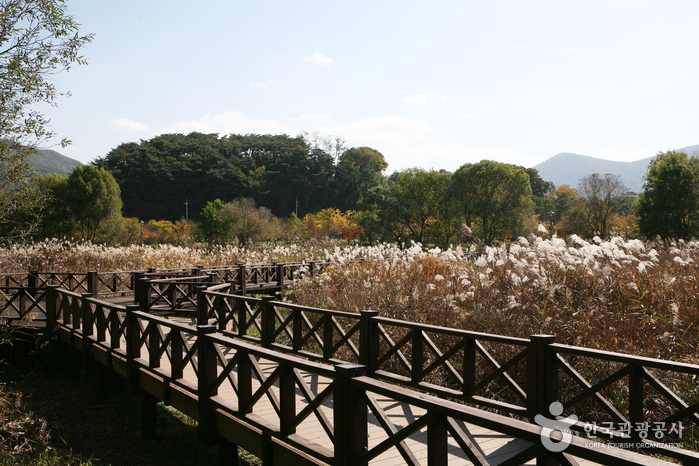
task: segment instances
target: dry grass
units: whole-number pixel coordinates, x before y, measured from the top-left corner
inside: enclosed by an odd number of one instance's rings
[[[570,245],[559,239],[548,240],[526,241],[480,251],[456,249],[426,252],[414,247],[400,253],[388,250],[363,263],[349,263],[329,269],[327,273],[315,279],[306,278],[295,285],[291,299],[298,304],[355,312],[365,308],[378,310],[381,316],[437,325],[525,338],[542,333],[557,335],[557,342],[659,358],[695,362],[699,340],[697,321],[699,317],[699,242],[665,245],[649,244],[615,238],[608,242],[587,243],[577,238]]]
[[[141,441],[139,398],[126,396],[125,382],[118,376],[110,374],[106,384],[106,397],[96,398],[95,366],[83,367],[81,355],[65,346],[56,344],[28,358],[0,368],[0,379],[3,383],[0,393],[0,465],[86,465],[90,464],[111,465],[218,465],[216,449],[202,446],[195,439],[195,423],[180,413],[162,405],[158,405],[157,440]],[[260,464],[247,454],[241,463],[245,465]]]
[[[334,246],[333,242],[311,239],[302,244],[280,245],[269,243],[215,246],[207,247],[203,245],[184,247],[167,245],[115,247],[93,244],[89,242],[76,243],[52,239],[28,244],[15,244],[5,248],[0,248],[0,272],[5,273],[22,273],[32,270],[44,272],[82,272],[93,271],[108,272],[142,270],[152,267],[159,268],[230,265],[241,263],[252,264],[264,264],[274,262],[299,262],[303,260],[325,260]]]

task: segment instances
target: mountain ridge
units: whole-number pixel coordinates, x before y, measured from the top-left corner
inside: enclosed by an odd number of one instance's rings
[[[544,180],[553,182],[557,186],[566,184],[576,189],[580,179],[593,173],[618,175],[630,190],[637,193],[643,191],[643,178],[647,170],[648,165],[654,156],[631,162],[622,162],[566,152],[555,155],[545,161],[533,166]],[[689,155],[699,154],[699,144],[682,148],[676,150],[685,152]]]

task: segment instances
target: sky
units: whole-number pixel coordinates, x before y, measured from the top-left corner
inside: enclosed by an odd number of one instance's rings
[[[368,146],[381,151],[389,165],[387,173],[412,167],[450,170],[485,159],[531,167],[559,153],[568,152],[619,161],[635,161],[662,151],[699,144],[699,37],[697,1],[470,1],[260,0],[254,1],[66,0],[67,10],[80,25],[80,33],[94,33],[94,41],[81,51],[89,63],[51,77],[59,90],[72,96],[56,100],[57,107],[41,107],[58,137],[73,140],[68,148],[52,147],[61,153],[86,164],[124,143],[146,140],[163,133],[274,134],[314,134],[345,138],[348,147]]]

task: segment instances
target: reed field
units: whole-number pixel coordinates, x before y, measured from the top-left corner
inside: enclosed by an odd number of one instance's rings
[[[699,242],[645,243],[639,240],[614,237],[609,240],[595,239],[589,242],[574,235],[568,239],[533,237],[493,247],[472,245],[452,247],[446,250],[423,248],[420,244],[361,246],[315,240],[302,244],[278,245],[266,243],[207,247],[147,246],[110,247],[86,243],[50,240],[0,249],[0,270],[6,273],[36,271],[67,272],[141,270],[150,267],[160,268],[325,260],[332,260],[337,264],[318,277],[300,277],[287,297],[298,304],[352,312],[367,309],[379,310],[381,316],[475,331],[522,337],[542,333],[557,335],[557,342],[665,359],[697,363],[699,303],[698,276]]]
[[[525,338],[535,334],[554,334],[557,342],[592,348],[693,363],[697,362],[699,303],[698,275],[699,242],[648,243],[616,237],[606,242],[597,238],[591,243],[573,235],[568,241],[555,237],[548,239],[524,239],[497,247],[436,249],[425,251],[418,244],[404,250],[385,245],[364,249],[362,254],[368,260],[332,268],[320,277],[300,280],[295,285],[291,299],[298,304],[354,312],[364,309],[378,310],[381,316],[437,325]],[[334,254],[337,258],[358,256],[353,248],[345,248]]]

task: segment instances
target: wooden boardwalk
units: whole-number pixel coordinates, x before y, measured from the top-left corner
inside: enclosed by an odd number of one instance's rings
[[[457,420],[459,426],[473,445],[475,450],[492,465],[503,464],[532,447],[533,443],[474,424]],[[182,389],[164,386],[163,379],[171,377],[172,369],[168,358],[162,358],[158,369],[144,370],[149,363],[150,355],[144,346],[138,359],[141,366],[139,384],[159,401],[163,400],[190,416],[198,417],[196,402]],[[331,435],[334,402],[332,395],[318,406],[316,415],[307,417],[296,426],[295,434],[314,449],[332,456],[334,445]],[[370,461],[370,465],[394,465],[412,461],[418,464],[428,464],[428,428],[423,427],[405,438],[402,444],[388,449]],[[381,409],[381,416],[388,420],[396,432],[413,423],[427,414],[426,410],[381,394],[369,394]],[[245,417],[272,430],[280,430],[278,400],[282,397],[278,377],[251,407]],[[234,382],[239,379],[237,366],[218,388],[217,395],[211,399],[218,405],[217,415],[235,424],[234,433],[239,434],[246,429],[251,432],[259,430],[231,419],[230,414],[239,411],[240,400]],[[332,385],[332,379],[308,370],[299,370],[300,380],[294,391],[295,415],[309,408],[310,403]],[[126,337],[122,335],[117,346],[109,338],[91,345],[96,359],[120,372],[124,370],[126,353],[118,351],[108,358],[112,346],[126,347]],[[251,364],[256,368],[252,377],[251,393],[258,392],[280,366],[276,361],[254,356]],[[376,414],[368,414],[368,448],[373,449],[389,439],[389,434]],[[471,461],[461,446],[451,435],[448,439],[447,463],[456,466],[478,464]],[[186,366],[177,386],[196,389],[199,379],[192,364]],[[236,358],[237,351],[224,347],[219,354],[224,359],[217,362],[217,373]],[[237,438],[240,446],[263,457],[258,441],[252,439],[246,444],[245,437],[254,437],[248,433]],[[197,327],[195,317],[167,316],[163,318],[193,328]],[[298,462],[300,458],[309,463],[324,464],[299,450],[290,449],[298,456],[294,462]],[[67,326],[62,328],[63,339],[76,344],[77,335]],[[590,461],[577,459],[579,466],[598,464]],[[191,334],[185,339],[191,346],[195,337]],[[169,332],[166,326],[161,338],[167,340]],[[538,463],[532,459],[520,464],[534,465]],[[112,300],[124,304],[129,300],[121,298]],[[326,426],[321,422],[325,418]]]
[[[31,287],[30,279],[6,279],[7,306],[21,317],[40,310],[45,316],[47,338],[58,334],[61,340],[82,351],[85,358],[125,377],[130,394],[142,396],[144,438],[154,437],[156,405],[162,401],[198,421],[197,438],[205,444],[218,444],[223,465],[235,459],[238,445],[262,459],[264,465],[465,464],[508,466],[526,464],[590,465],[595,464],[648,465],[670,464],[650,456],[613,447],[615,442],[639,441],[617,430],[604,433],[613,437],[586,439],[583,418],[574,428],[572,439],[563,452],[551,452],[543,447],[541,426],[531,423],[536,413],[548,417],[550,403],[559,399],[559,372],[578,389],[560,400],[572,414],[580,402],[593,401],[608,411],[613,422],[653,420],[643,408],[645,398],[659,395],[670,401],[675,410],[664,414],[667,423],[682,419],[699,420],[698,405],[688,405],[657,379],[651,371],[670,371],[685,377],[699,376],[699,366],[555,344],[553,336],[536,335],[526,339],[486,334],[384,318],[373,310],[356,314],[305,307],[275,300],[271,295],[259,298],[234,294],[248,285],[244,279],[251,273],[238,266],[237,286],[233,276],[214,282],[212,272],[164,278],[162,272],[134,273],[129,281],[125,271],[104,277],[90,272],[85,279],[61,278],[62,283]],[[596,381],[583,378],[573,366],[581,357],[611,363],[608,373]],[[604,391],[620,380],[628,384],[629,402],[619,411],[611,405]],[[660,445],[652,451],[688,464],[699,464],[699,453]],[[282,284],[289,274],[284,265],[276,265],[254,272],[264,278],[255,285]],[[90,292],[110,282],[108,292],[121,297],[97,299]],[[89,291],[81,293],[64,289],[71,281]],[[133,287],[132,296],[117,286],[128,282]],[[494,398],[488,388],[494,382],[499,394]],[[607,443],[603,448],[590,445],[597,440]],[[43,276],[30,274],[38,282]]]

